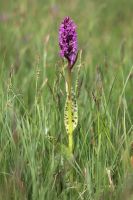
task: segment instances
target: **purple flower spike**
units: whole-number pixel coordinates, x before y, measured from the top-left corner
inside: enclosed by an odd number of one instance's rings
[[[59,30],[59,45],[61,50],[60,51],[60,55],[61,57],[65,57],[68,61],[70,69],[72,69],[72,68],[75,63],[77,58],[78,48],[77,39],[76,26],[74,22],[69,18],[71,17],[65,17],[65,18],[61,24]]]

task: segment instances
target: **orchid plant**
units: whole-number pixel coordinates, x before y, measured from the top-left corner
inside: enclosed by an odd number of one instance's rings
[[[75,92],[73,89],[72,84],[72,70],[76,62],[78,55],[78,48],[77,37],[76,26],[74,22],[69,18],[71,17],[65,17],[59,28],[59,41],[60,51],[60,55],[62,58],[66,58],[68,63],[67,68],[66,87],[66,94],[67,94],[64,112],[64,122],[67,134],[68,134],[68,143],[69,153],[72,154],[73,152],[73,133],[77,125],[78,121],[78,110]]]

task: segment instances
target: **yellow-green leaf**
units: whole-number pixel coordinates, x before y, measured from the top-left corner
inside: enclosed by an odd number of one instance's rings
[[[68,96],[68,92],[67,94],[66,103],[65,102],[64,117],[64,121],[66,130],[68,134],[72,134],[77,125],[78,121],[78,108],[75,94],[73,90],[71,90],[71,97]]]

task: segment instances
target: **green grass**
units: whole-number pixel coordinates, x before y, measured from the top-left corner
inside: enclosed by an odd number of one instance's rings
[[[36,0],[13,1],[1,0],[0,5],[0,200],[70,200],[133,200],[133,164],[131,164],[131,157],[133,153],[133,38],[133,27],[132,8],[133,4],[132,0],[120,0],[104,1],[82,0],[72,1]],[[79,90],[78,104],[79,110],[79,122],[74,134],[74,157],[72,161],[69,160],[67,154],[68,139],[64,125],[64,106],[66,97],[65,88],[65,70],[59,57],[58,36],[58,27],[64,16],[71,15],[78,27],[78,34],[79,50],[82,50],[81,68],[79,78],[80,85]],[[73,70],[73,80],[75,80],[78,66],[81,63],[79,58]],[[68,179],[72,173],[73,179]]]

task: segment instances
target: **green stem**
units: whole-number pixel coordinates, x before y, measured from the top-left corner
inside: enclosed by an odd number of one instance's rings
[[[72,81],[71,70],[69,66],[68,67],[67,79],[68,91],[68,95],[69,103],[68,107],[69,117],[69,130],[68,141],[69,145],[68,143],[70,154],[72,154],[73,148],[73,131],[72,116],[72,108],[71,93]]]
[[[71,74],[71,70],[68,65],[67,78],[68,89],[69,101],[71,98],[71,88],[72,82],[71,84],[72,81]]]

